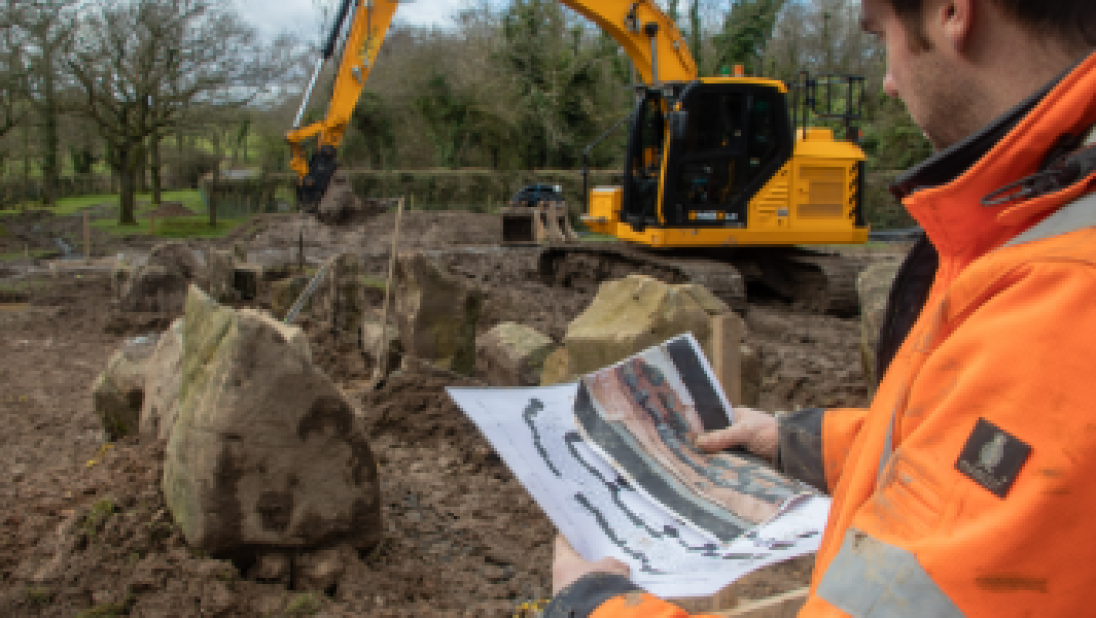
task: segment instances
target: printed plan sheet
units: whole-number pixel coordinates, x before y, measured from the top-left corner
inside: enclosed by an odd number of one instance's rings
[[[477,426],[557,527],[583,557],[593,560],[613,555],[631,566],[633,583],[655,594],[668,597],[704,596],[714,594],[729,583],[758,568],[817,550],[829,507],[829,498],[807,494],[787,505],[776,516],[728,541],[686,522],[647,497],[584,441],[576,426],[575,411],[578,382],[538,388],[449,388],[448,393]]]

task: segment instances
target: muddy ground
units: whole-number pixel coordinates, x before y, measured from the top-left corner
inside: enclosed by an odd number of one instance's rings
[[[443,393],[451,378],[411,373],[395,375],[380,392],[362,388],[371,371],[353,346],[341,346],[320,325],[304,319],[318,363],[358,402],[369,423],[383,481],[385,542],[353,563],[336,586],[326,591],[303,591],[286,584],[250,580],[245,566],[206,556],[187,548],[158,491],[164,444],[144,444],[130,438],[106,447],[89,397],[91,384],[124,338],[164,329],[174,315],[117,313],[111,306],[107,270],[51,270],[30,260],[5,264],[0,280],[11,291],[0,308],[0,483],[0,616],[132,615],[137,616],[271,616],[320,614],[342,616],[512,615],[523,602],[546,598],[550,591],[551,524],[486,443]],[[859,367],[857,320],[805,315],[774,299],[758,299],[748,313],[749,341],[760,349],[764,370],[762,407],[771,410],[816,406],[865,405],[868,393]],[[467,213],[410,212],[402,222],[403,247],[456,250],[445,261],[489,294],[480,331],[506,319],[531,324],[558,340],[571,320],[592,300],[590,294],[548,288],[530,278],[531,253],[489,248],[499,229],[494,217]],[[306,257],[311,263],[339,249],[359,252],[369,273],[384,273],[394,217],[388,213],[355,230],[325,230],[306,240]],[[217,243],[245,242],[256,261],[296,260],[291,243],[302,229],[298,219],[270,216]],[[809,557],[757,572],[735,584],[741,598],[758,598],[804,585],[810,577]],[[44,247],[58,222],[45,219],[12,226]],[[110,249],[140,253],[150,246],[146,239],[118,240]],[[900,250],[863,252],[862,260],[895,259]],[[374,312],[380,305],[380,294],[370,294]],[[48,231],[34,238],[33,225]],[[475,375],[464,384],[482,383]]]

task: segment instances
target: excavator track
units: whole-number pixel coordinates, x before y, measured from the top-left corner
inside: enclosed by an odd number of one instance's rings
[[[538,273],[542,282],[548,285],[566,287],[593,292],[604,281],[623,278],[631,274],[644,274],[670,284],[693,282],[703,285],[732,309],[740,313],[744,312],[746,307],[745,282],[733,264],[704,258],[688,257],[668,258],[618,243],[597,243],[599,244],[554,246],[543,248],[538,257]]]
[[[622,278],[630,274],[645,274],[667,283],[695,282],[705,286],[736,312],[745,313],[747,306],[746,282],[759,283],[803,309],[812,313],[850,317],[859,314],[859,301],[856,289],[858,263],[838,255],[828,255],[797,248],[738,249],[731,253],[698,255],[694,253],[668,255],[655,253],[621,243],[600,243],[581,245],[572,244],[544,247],[538,257],[538,273],[542,283],[594,292],[602,281]]]
[[[794,271],[792,301],[813,313],[834,315],[844,317],[851,317],[859,314],[859,299],[856,286],[859,267],[857,262],[838,255],[826,255],[805,251],[797,253],[789,253],[783,257],[789,262]]]

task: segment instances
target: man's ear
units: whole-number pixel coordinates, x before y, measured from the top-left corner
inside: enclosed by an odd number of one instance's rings
[[[938,32],[942,37],[941,44],[949,45],[951,49],[957,52],[962,52],[969,45],[972,34],[976,8],[974,0],[944,0],[937,3],[930,15],[929,19],[936,22],[935,25]]]

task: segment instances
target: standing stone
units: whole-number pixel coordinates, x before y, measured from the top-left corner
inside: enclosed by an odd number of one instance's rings
[[[540,383],[540,376],[545,360],[554,349],[555,345],[551,338],[529,327],[511,322],[502,322],[476,340],[477,360],[486,375],[489,384],[493,386],[534,386]]]
[[[131,312],[151,312],[182,313],[188,281],[179,270],[169,268],[159,264],[145,264],[136,270],[132,276],[123,286],[119,306],[121,310]]]
[[[182,379],[183,347],[183,318],[177,318],[160,337],[154,351],[145,363],[144,394],[143,402],[140,412],[140,434],[143,439],[168,439],[178,414],[179,406],[179,392]]]
[[[119,254],[114,263],[110,276],[112,293],[115,300],[121,300],[126,289],[129,283],[132,279],[137,269],[136,265],[128,258],[122,254]]]
[[[328,259],[328,271],[313,297],[312,315],[319,321],[327,323],[338,335],[341,339],[352,341],[358,337],[365,308],[365,297],[362,268],[358,255],[351,253],[341,253]]]
[[[101,422],[108,440],[113,441],[128,435],[138,434],[141,410],[143,405],[145,368],[157,345],[156,336],[143,336],[127,340],[110,358],[106,368],[93,384],[92,395],[94,409]]]
[[[402,345],[400,341],[398,328],[388,325],[383,328],[379,320],[366,320],[361,324],[359,345],[364,358],[375,367],[378,365],[377,349],[387,350],[387,355],[383,357],[385,361],[385,369],[392,370],[399,367],[402,359]]]
[[[209,294],[216,302],[231,302],[237,299],[237,295],[234,288],[235,264],[232,252],[227,250],[211,249],[207,252],[206,259],[207,274],[206,279]]]
[[[725,304],[697,289],[701,287],[695,284],[667,284],[645,275],[630,275],[623,279],[604,282],[590,306],[569,325],[563,342],[567,352],[567,374],[574,378],[613,364],[629,356],[679,335],[691,332],[708,357],[712,358],[709,310],[720,312],[728,310]]]
[[[890,290],[900,264],[898,261],[875,262],[868,267],[858,276],[857,285],[861,309],[861,361],[863,373],[867,379],[870,393],[874,393],[879,377],[875,375],[876,352],[880,329],[885,315]]]
[[[321,548],[345,544],[358,549],[374,546],[382,536],[381,507],[377,469],[360,415],[330,379],[311,362],[307,339],[299,328],[284,325],[262,312],[221,306],[193,285],[188,294],[183,332],[184,355],[179,413],[168,444],[162,486],[167,504],[190,545],[218,556],[235,552],[260,553],[266,548]]]
[[[562,346],[556,349],[547,356],[542,366],[541,376],[539,384],[542,386],[547,386],[564,382],[575,379],[578,377],[570,373],[568,367],[568,353],[566,347]]]
[[[199,263],[194,253],[185,242],[177,241],[168,241],[156,244],[150,252],[146,264],[162,266],[169,270],[178,271],[187,282],[194,280],[199,274]]]
[[[394,296],[401,341],[404,353],[430,362],[442,368],[463,375],[471,375],[475,365],[475,328],[483,303],[483,293],[473,288],[421,252],[402,253],[397,258]]]

